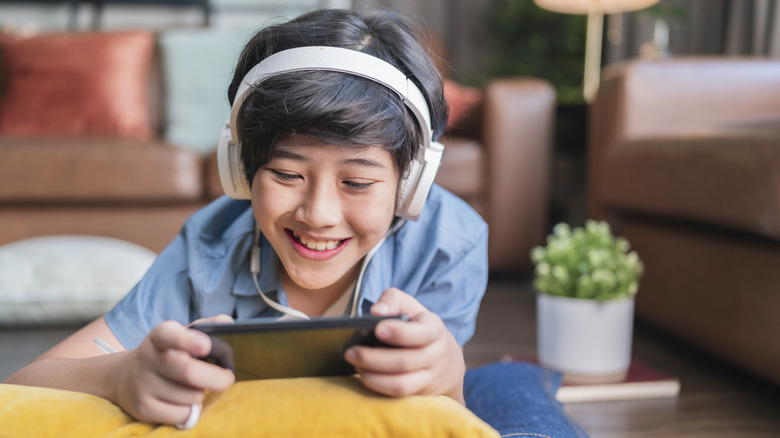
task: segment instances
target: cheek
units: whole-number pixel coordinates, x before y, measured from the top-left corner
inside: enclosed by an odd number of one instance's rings
[[[283,206],[281,201],[288,199],[283,196],[279,196],[274,193],[273,185],[264,182],[261,177],[256,177],[253,183],[251,193],[252,194],[251,203],[254,215],[256,220],[261,227],[265,223],[273,220],[273,218],[279,215]]]
[[[361,229],[366,234],[384,234],[389,228],[395,215],[395,189],[378,193],[369,201],[363,200],[355,205],[351,214],[352,222],[355,227]]]

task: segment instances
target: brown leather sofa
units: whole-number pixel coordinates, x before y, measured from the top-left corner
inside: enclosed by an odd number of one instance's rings
[[[619,234],[624,235],[645,262],[646,270],[637,296],[636,309],[638,317],[773,382],[780,385],[780,187],[780,61],[761,59],[694,58],[659,61],[633,61],[609,67],[604,73],[598,96],[591,110],[589,158],[589,215],[609,220]]]
[[[159,58],[151,53],[149,59],[137,60],[149,65],[149,101],[153,136],[145,140],[104,137],[43,137],[36,135],[6,135],[0,129],[0,244],[41,235],[70,234],[104,235],[137,243],[160,252],[176,234],[184,220],[196,210],[222,193],[216,166],[216,153],[204,154],[166,143],[163,136],[164,107]],[[485,90],[483,106],[475,113],[471,138],[464,135],[451,135],[444,140],[446,151],[437,181],[464,199],[480,212],[490,225],[490,266],[492,271],[513,271],[529,267],[528,253],[533,246],[543,241],[546,231],[550,160],[555,99],[552,87],[543,80],[516,78],[495,81]],[[7,83],[5,96],[14,83]]]

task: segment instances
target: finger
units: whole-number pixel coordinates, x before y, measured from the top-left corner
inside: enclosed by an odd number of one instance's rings
[[[414,349],[380,348],[375,348],[364,346],[354,346],[347,350],[344,358],[357,369],[364,370],[365,372],[390,374],[410,372],[432,367],[441,355],[441,349],[435,347]]]
[[[191,388],[218,391],[222,391],[226,389],[235,382],[235,377],[232,371],[194,358],[185,352],[171,349],[162,354],[162,360],[159,366],[156,370],[158,374],[171,381]]]
[[[186,328],[179,323],[174,321],[165,321],[154,328],[149,336],[150,340],[157,350],[161,352],[169,349],[180,350],[196,357],[202,357],[207,355],[211,349],[211,341],[207,334],[198,331]]]
[[[186,326],[189,327],[199,324],[208,324],[212,323],[219,324],[225,324],[234,323],[234,319],[230,316],[226,314],[217,315],[205,318],[201,318],[194,321]]]
[[[375,327],[375,335],[379,340],[388,344],[400,347],[422,347],[428,345],[449,334],[440,318],[436,315],[426,310],[426,311],[419,313],[409,321],[393,320],[393,319],[382,321]]]
[[[424,369],[413,372],[397,374],[374,373],[357,369],[365,386],[379,393],[392,396],[404,396],[409,395],[424,394],[426,388],[433,377],[430,369]]]
[[[157,376],[157,380],[153,386],[151,397],[171,404],[184,405],[189,405],[195,403],[202,404],[205,397],[205,390],[182,384],[162,376]]]
[[[371,313],[380,316],[390,316],[404,314],[412,317],[421,312],[426,311],[426,308],[411,296],[396,288],[389,288],[382,294],[377,302],[371,307]]]
[[[184,404],[170,403],[166,401],[158,399],[153,399],[138,408],[137,412],[131,413],[139,420],[149,423],[178,424],[184,423],[189,417],[192,408],[192,404]]]

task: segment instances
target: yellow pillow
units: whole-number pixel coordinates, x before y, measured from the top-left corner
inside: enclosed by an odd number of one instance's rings
[[[276,437],[499,437],[498,433],[464,407],[444,396],[436,397],[414,396],[402,398],[385,397],[366,390],[356,377],[334,377],[247,381],[237,383],[223,393],[214,393],[207,396],[199,423],[193,429],[180,431],[171,426],[157,426],[136,422],[115,405],[103,399],[83,393],[24,386],[0,384],[0,421],[3,437],[86,437],[109,436],[113,438],[132,437],[244,437],[249,435]]]

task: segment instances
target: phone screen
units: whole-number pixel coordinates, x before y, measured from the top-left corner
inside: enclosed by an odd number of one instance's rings
[[[349,375],[355,373],[354,368],[344,360],[344,352],[352,345],[365,345],[377,347],[392,347],[378,341],[374,335],[374,329],[377,323],[388,318],[408,319],[402,316],[392,317],[369,316],[358,318],[323,318],[305,321],[292,321],[252,322],[229,324],[203,324],[192,327],[209,335],[212,340],[212,353],[204,360],[233,370],[237,380]]]

